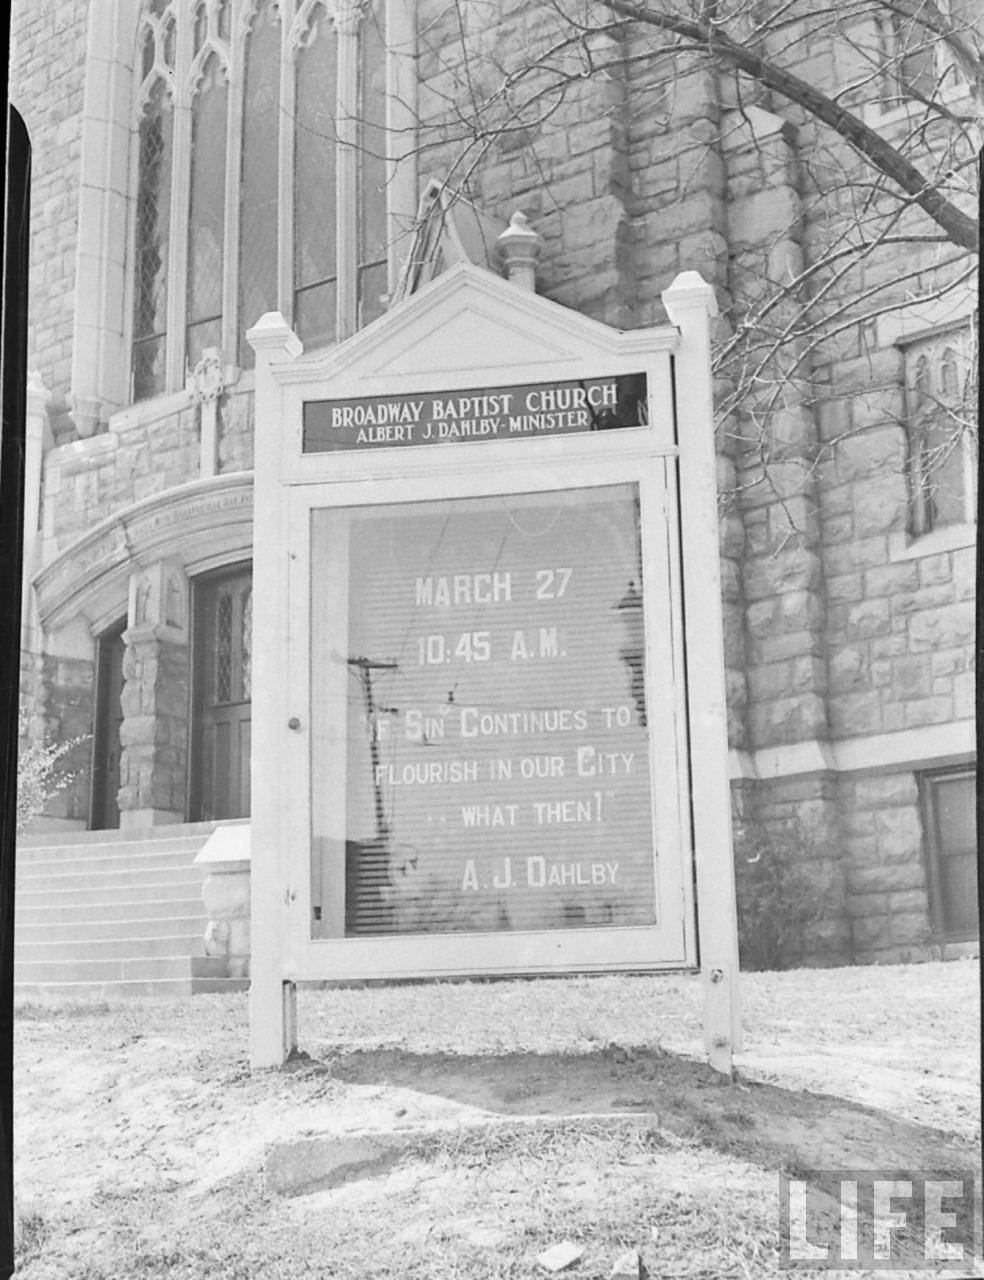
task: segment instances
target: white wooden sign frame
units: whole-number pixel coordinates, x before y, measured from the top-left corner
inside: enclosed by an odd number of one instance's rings
[[[254,1067],[279,1066],[296,1044],[296,985],[305,982],[701,967],[705,986],[705,1047],[712,1065],[727,1072],[739,1039],[737,938],[731,841],[709,344],[713,292],[695,272],[681,275],[663,297],[673,326],[619,333],[468,264],[460,264],[347,342],[308,358],[280,314],[268,313],[247,335],[256,353],[252,798],[250,1058]],[[658,740],[661,776],[650,780],[659,857],[655,859],[657,926],[311,939],[311,511],[330,508],[626,484],[637,484],[641,505],[647,673],[672,673],[672,679],[646,679],[651,744]],[[303,452],[302,409],[307,401],[552,383],[641,372],[648,376],[648,425],[618,431],[338,452]],[[676,785],[666,787],[667,759]]]

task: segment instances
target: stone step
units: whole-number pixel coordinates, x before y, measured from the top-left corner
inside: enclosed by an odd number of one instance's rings
[[[24,921],[18,912],[16,927],[18,946],[40,942],[101,940],[121,937],[124,932],[131,939],[181,936],[192,940],[201,938],[206,924],[206,916],[199,901],[195,911],[185,915],[163,915],[134,918],[128,916],[111,919],[78,919],[74,913],[70,918],[53,920],[47,912],[38,914],[42,917],[33,921]]]
[[[243,979],[229,979],[225,957],[204,957],[203,940],[207,919],[201,895],[205,874],[193,861],[216,825],[209,823],[165,827],[141,832],[75,832],[29,837],[18,843],[15,915],[15,989],[18,999],[57,999],[144,995],[182,996],[205,991],[239,991],[249,986]]]
[[[79,911],[76,898],[53,903],[46,894],[32,894],[29,901],[19,894],[15,906],[15,931],[25,924],[41,924],[47,921],[58,923],[89,919],[103,922],[180,916],[189,917],[198,916],[204,921],[204,907],[197,885],[185,889],[184,896],[172,895],[157,900],[149,899],[136,902],[126,896],[122,900],[98,901],[88,904],[84,914]]]
[[[25,984],[58,984],[72,982],[101,983],[114,982],[174,980],[186,981],[223,977],[225,973],[225,960],[221,957],[187,956],[140,956],[120,959],[74,959],[70,961],[45,961],[33,960],[21,961],[15,956],[14,977],[15,987]]]
[[[73,937],[29,941],[19,938],[16,955],[19,963],[49,962],[62,964],[71,963],[75,968],[79,962],[105,959],[122,961],[137,958],[166,957],[201,958],[203,951],[202,930],[195,934],[182,933],[175,935],[160,933],[155,936],[131,937],[129,921],[119,926],[120,936],[97,939]]]
[[[82,846],[134,844],[143,847],[168,843],[202,843],[220,825],[242,825],[242,823],[194,823],[170,824],[133,830],[112,829],[93,831],[86,830],[50,832],[18,836],[17,845],[18,851],[57,848],[70,848]]]
[[[56,854],[60,856],[43,857],[37,856],[25,861],[18,852],[16,872],[18,883],[27,883],[32,880],[49,875],[110,872],[120,869],[137,868],[143,870],[158,868],[169,869],[192,866],[198,850],[197,844],[189,849],[144,849],[136,846],[124,847],[107,852],[103,846],[92,850],[39,850],[34,853]]]
[[[17,879],[16,889],[19,895],[39,892],[56,893],[109,886],[117,888],[132,886],[142,892],[144,886],[151,887],[163,883],[201,884],[205,878],[202,872],[188,861],[181,861],[170,867],[119,864],[110,866],[92,865],[83,868],[65,869],[32,876],[20,875]]]
[[[92,908],[110,903],[130,904],[135,908],[154,901],[188,900],[200,892],[202,876],[181,873],[180,877],[133,884],[102,883],[95,886],[82,885],[54,890],[34,887],[17,892],[17,905],[29,908],[46,904],[53,907],[61,905],[85,907],[88,915],[94,914]]]
[[[119,998],[126,999],[136,997],[181,998],[197,994],[246,992],[249,987],[249,980],[244,978],[212,977],[186,977],[178,978],[128,980],[115,982],[87,981],[65,981],[38,983],[18,982],[15,986],[15,1000],[17,1004],[27,1004],[33,1001],[41,1001],[47,1004],[53,1001],[101,1001]]]

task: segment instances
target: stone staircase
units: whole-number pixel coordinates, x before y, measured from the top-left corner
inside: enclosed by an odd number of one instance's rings
[[[38,996],[184,995],[244,989],[249,982],[227,977],[225,957],[205,957],[203,946],[206,918],[201,892],[204,873],[193,861],[215,826],[208,823],[156,827],[139,832],[99,831],[26,836],[18,841],[15,908],[15,995],[18,1000]]]

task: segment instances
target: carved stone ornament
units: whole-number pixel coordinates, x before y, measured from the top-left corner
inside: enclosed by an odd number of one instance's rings
[[[196,403],[215,402],[225,389],[224,372],[220,349],[216,347],[206,347],[201,358],[193,369],[189,369],[186,379],[186,388]]]

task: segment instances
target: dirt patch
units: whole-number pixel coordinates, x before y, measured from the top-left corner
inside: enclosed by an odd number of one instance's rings
[[[935,965],[742,976],[747,1044],[730,1085],[700,1064],[700,983],[686,974],[301,992],[301,1042],[310,1055],[283,1071],[249,1073],[244,996],[21,1006],[16,1027],[15,1137],[22,1280],[252,1280],[256,1277],[419,1280],[458,1275],[474,1280],[531,1280],[540,1252],[565,1238],[585,1247],[577,1280],[605,1280],[625,1249],[639,1248],[651,1275],[682,1280],[783,1280],[778,1248],[778,1168],[885,1168],[889,1160],[909,1170],[976,1167],[979,1104],[976,965]],[[305,1193],[278,1194],[268,1177],[279,1148],[318,1158]],[[336,1164],[325,1180],[321,1160],[328,1147]]]
[[[392,1050],[350,1053],[297,1067],[299,1071],[365,1086],[406,1089],[508,1116],[611,1116],[643,1112],[655,1116],[660,1129],[777,1170],[902,1168],[955,1173],[976,1169],[979,1157],[975,1144],[872,1108],[831,1096],[788,1089],[738,1076],[730,1083],[703,1064],[663,1052],[612,1048],[593,1054],[505,1054],[492,1057],[442,1054],[410,1054]]]

